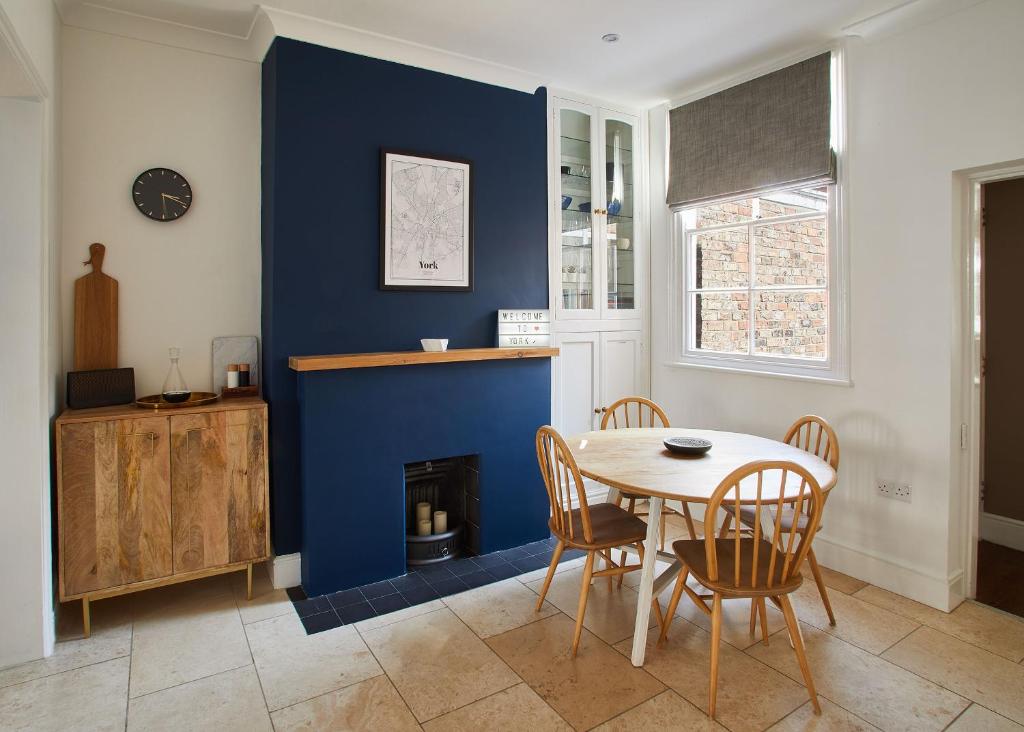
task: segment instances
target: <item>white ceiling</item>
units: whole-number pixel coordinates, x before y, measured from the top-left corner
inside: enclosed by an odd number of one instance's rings
[[[510,67],[543,78],[553,86],[641,104],[672,98],[730,73],[824,43],[841,35],[841,28],[891,8],[911,4],[904,0],[601,0],[307,0],[271,0],[272,7]],[[65,17],[78,6],[100,7],[242,38],[249,35],[259,5],[249,0],[57,0]],[[612,31],[622,37],[617,44],[602,43],[601,36]]]

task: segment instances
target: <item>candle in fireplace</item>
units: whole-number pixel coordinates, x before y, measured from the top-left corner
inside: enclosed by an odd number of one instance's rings
[[[431,533],[431,521],[428,517],[427,519],[422,519],[418,521],[418,532],[417,532],[419,536],[429,536]]]
[[[425,520],[429,521],[431,517],[431,504],[428,502],[418,502],[416,506],[416,517],[418,522]]]
[[[434,533],[439,534],[447,532],[448,529],[447,524],[447,511],[436,511],[433,513],[434,519]]]

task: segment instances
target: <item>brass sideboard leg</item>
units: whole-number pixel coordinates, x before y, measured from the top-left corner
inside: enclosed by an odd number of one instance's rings
[[[82,598],[83,626],[85,638],[89,638],[91,633],[90,608],[90,602],[88,596]]]
[[[253,564],[249,563],[247,566],[247,600],[252,600],[253,596]]]

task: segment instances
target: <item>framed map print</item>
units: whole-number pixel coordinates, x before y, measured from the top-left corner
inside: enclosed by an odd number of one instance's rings
[[[382,157],[380,288],[386,290],[473,291],[472,163],[468,160],[432,156],[428,157],[398,150],[383,149]]]

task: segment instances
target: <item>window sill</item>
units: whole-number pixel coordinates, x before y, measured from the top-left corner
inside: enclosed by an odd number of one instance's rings
[[[792,380],[808,383],[812,383],[843,387],[852,387],[853,383],[848,376],[837,376],[829,372],[818,374],[804,372],[772,370],[771,366],[741,364],[734,362],[712,363],[705,362],[669,361],[662,365],[673,368],[691,369],[769,378]]]

